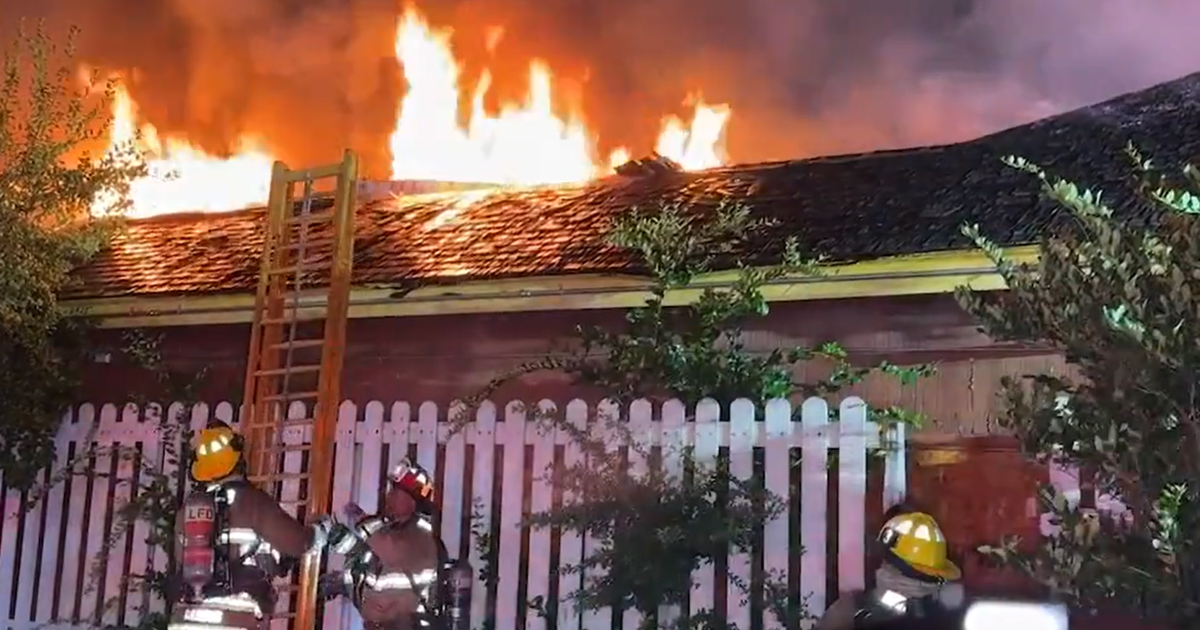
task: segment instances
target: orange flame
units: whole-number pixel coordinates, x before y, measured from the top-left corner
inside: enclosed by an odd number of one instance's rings
[[[180,212],[207,212],[233,210],[261,204],[267,199],[274,158],[264,151],[257,140],[243,137],[237,151],[231,157],[214,157],[178,138],[161,138],[156,128],[149,124],[138,125],[136,105],[123,87],[118,85],[114,97],[112,126],[110,136],[110,153],[132,142],[144,153],[149,171],[146,176],[131,183],[130,197],[131,205],[125,214],[133,218]],[[99,213],[111,206],[110,200],[101,198],[93,206],[93,213]]]
[[[546,64],[535,60],[529,67],[529,89],[523,103],[505,103],[496,115],[488,114],[483,105],[492,77],[485,71],[474,88],[470,114],[465,128],[459,124],[459,66],[449,41],[450,31],[434,31],[414,8],[409,7],[399,19],[394,51],[409,85],[399,107],[389,146],[392,157],[392,178],[511,185],[533,185],[578,182],[605,175],[630,158],[630,151],[620,147],[603,161],[596,155],[595,138],[577,113],[561,115],[553,111],[553,75]],[[231,157],[214,157],[179,138],[163,137],[153,125],[138,122],[136,105],[126,90],[119,87],[114,101],[109,153],[132,141],[146,154],[151,174],[132,183],[130,217],[141,217],[185,211],[225,211],[260,205],[267,200],[273,158],[258,139],[244,136]],[[666,116],[655,150],[691,171],[724,164],[723,135],[731,111],[726,105],[709,105],[696,98],[690,122]],[[488,33],[486,43],[493,48],[504,31],[497,27]],[[100,214],[111,206],[112,199],[97,199],[92,211]]]
[[[401,103],[391,140],[392,178],[527,185],[578,182],[605,174],[630,158],[629,150],[618,148],[603,162],[596,159],[594,138],[576,112],[561,116],[553,111],[552,75],[545,62],[533,61],[529,69],[529,90],[524,103],[505,103],[496,115],[490,115],[482,106],[490,85],[490,75],[485,71],[476,87],[466,128],[459,126],[459,65],[451,48],[449,30],[434,31],[416,9],[409,7],[400,19],[396,39],[396,56],[403,66],[408,89]],[[692,171],[724,164],[723,130],[731,112],[726,105],[711,106],[697,100],[692,121],[687,125],[675,117],[667,117],[656,146],[656,151]],[[487,48],[493,48],[502,31],[494,28],[487,36]]]

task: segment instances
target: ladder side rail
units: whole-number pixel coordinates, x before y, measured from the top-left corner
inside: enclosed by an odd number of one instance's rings
[[[318,389],[318,404],[314,416],[314,444],[313,457],[319,465],[313,479],[315,487],[310,498],[315,510],[329,510],[331,501],[334,445],[341,395],[341,384],[345,353],[350,287],[352,280],[358,158],[352,151],[346,151],[342,163],[342,171],[337,183],[334,224],[334,248],[332,254],[324,338],[326,342],[321,351],[321,367]]]
[[[286,405],[268,399],[280,392],[280,378],[273,376],[259,376],[263,371],[276,370],[281,355],[276,347],[282,336],[282,325],[275,323],[283,317],[283,300],[280,295],[287,286],[287,279],[270,271],[287,262],[289,233],[287,220],[292,202],[292,193],[288,184],[288,167],[281,162],[276,162],[276,168],[272,170],[270,198],[268,208],[268,241],[264,242],[263,267],[262,274],[265,278],[265,303],[261,317],[254,322],[254,330],[251,335],[258,335],[251,352],[258,358],[247,365],[246,388],[253,402],[251,419],[241,428],[247,440],[247,455],[250,462],[250,474],[256,478],[277,473],[282,463],[275,447],[283,441],[277,425],[287,416]],[[261,489],[275,496],[281,491],[275,484]]]
[[[331,264],[324,335],[326,342],[322,348],[317,400],[313,412],[313,447],[309,456],[308,520],[331,511],[334,436],[339,410],[341,375],[343,365],[353,253],[354,224],[358,163],[354,152],[345,151],[337,182],[334,210],[334,247]],[[308,554],[302,562],[295,617],[297,630],[306,630],[315,627],[317,591],[321,560],[317,554]]]
[[[258,288],[252,322],[243,392],[242,432],[245,437],[250,476],[260,476],[266,473],[267,463],[262,460],[265,453],[264,440],[258,427],[269,426],[270,411],[264,400],[268,393],[263,391],[263,387],[269,384],[261,381],[256,373],[264,368],[264,349],[269,349],[265,342],[264,320],[269,319],[273,308],[272,290],[274,279],[269,272],[277,255],[285,226],[282,214],[287,194],[285,185],[287,168],[283,162],[277,161],[273,164],[271,183],[268,202],[267,223],[264,233]]]

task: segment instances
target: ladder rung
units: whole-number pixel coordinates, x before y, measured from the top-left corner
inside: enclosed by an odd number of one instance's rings
[[[282,304],[282,307],[287,314],[294,314],[297,316],[293,321],[315,321],[327,319],[328,313],[325,303],[305,303],[289,299],[285,299]]]
[[[307,240],[303,242],[296,242],[290,243],[284,246],[287,250],[295,250],[303,248],[308,249],[310,248],[315,249],[333,245],[336,241],[332,238],[324,238],[318,239]]]
[[[318,365],[307,365],[291,366],[275,369],[259,370],[254,373],[258,377],[269,376],[279,376],[293,374],[314,373],[320,370],[322,366]]]
[[[303,392],[293,392],[282,394],[264,396],[262,400],[271,402],[286,401],[294,401],[299,400],[314,399],[318,397],[319,392],[315,391],[305,391]]]
[[[310,478],[310,473],[273,473],[268,475],[256,476],[249,476],[248,479],[253,483],[275,482],[299,480],[306,480]]]
[[[320,271],[328,268],[328,264],[322,266],[318,263],[329,262],[324,258],[308,258],[297,264],[284,267],[273,268],[268,270],[268,275],[287,275],[300,272]]]
[[[284,453],[295,452],[302,452],[310,450],[314,446],[310,443],[306,443],[302,444],[286,444],[261,448],[262,452]]]
[[[309,179],[315,180],[342,175],[343,164],[339,162],[334,164],[302,170],[290,170],[286,176],[287,181],[292,182],[302,182]]]
[[[278,429],[282,429],[298,427],[304,427],[314,424],[314,418],[293,418],[289,419],[278,420],[273,422],[251,423],[244,428],[245,432],[267,431],[269,432]]]
[[[264,325],[277,325],[288,324],[294,322],[308,322],[325,320],[327,317],[325,313],[313,313],[310,311],[302,310],[298,313],[295,313],[295,317],[264,318],[261,323]]]
[[[306,286],[301,288],[289,287],[285,288],[278,294],[269,296],[273,299],[302,299],[308,297],[326,297],[329,292],[329,287]]]
[[[324,339],[305,339],[301,340],[296,340],[273,344],[267,346],[272,349],[298,349],[318,347],[324,345],[325,341]]]
[[[293,215],[287,218],[287,223],[292,225],[320,223],[332,220],[335,216],[336,212],[332,210],[316,212],[307,214],[297,215]]]
[[[282,420],[275,422],[252,425],[244,430],[248,433],[255,431],[266,431],[271,432],[277,429],[281,430],[299,427],[307,427],[313,425],[315,421],[311,418],[296,418],[294,419]]]

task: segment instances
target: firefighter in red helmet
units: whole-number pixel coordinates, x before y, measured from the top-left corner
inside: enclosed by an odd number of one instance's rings
[[[319,553],[325,545],[332,522],[326,517],[311,527],[305,526],[281,507],[272,496],[248,482],[246,476],[243,439],[227,424],[217,422],[198,433],[189,472],[197,488],[185,499],[183,512],[177,520],[177,548],[185,590],[182,605],[176,607],[171,625],[183,624],[189,627],[208,625],[248,628],[259,627],[273,613],[276,599],[272,580],[287,573],[299,558],[310,552]]]
[[[348,504],[344,511],[345,524],[335,525],[329,543],[331,550],[344,555],[344,570],[322,576],[321,593],[325,598],[348,597],[361,614],[366,630],[406,630],[420,628],[448,628],[450,623],[445,609],[449,596],[447,579],[451,564],[446,548],[434,532],[431,517],[435,505],[433,483],[426,471],[405,459],[391,470],[381,513],[367,516],[357,504]]]

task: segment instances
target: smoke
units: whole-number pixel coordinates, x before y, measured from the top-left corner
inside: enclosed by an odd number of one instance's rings
[[[753,161],[937,143],[966,139],[1200,70],[1200,40],[1194,37],[1200,6],[1195,0],[759,0],[652,0],[640,2],[585,0],[431,0],[419,6],[437,26],[454,26],[456,49],[469,80],[488,66],[497,80],[495,98],[523,94],[529,58],[546,58],[563,82],[557,87],[573,103],[581,103],[588,121],[606,146],[625,144],[646,152],[664,113],[686,113],[684,98],[697,90],[710,102],[730,102],[735,112],[729,132],[730,150],[736,161]],[[296,164],[332,161],[346,145],[361,152],[371,174],[386,174],[386,143],[403,87],[392,49],[397,3],[387,0],[0,0],[0,35],[21,16],[46,19],[54,30],[73,24],[83,28],[79,54],[88,63],[125,73],[145,117],[163,131],[180,134],[214,152],[229,150],[240,134],[260,135],[275,153]],[[491,27],[503,25],[504,35],[495,51],[484,45]]]

